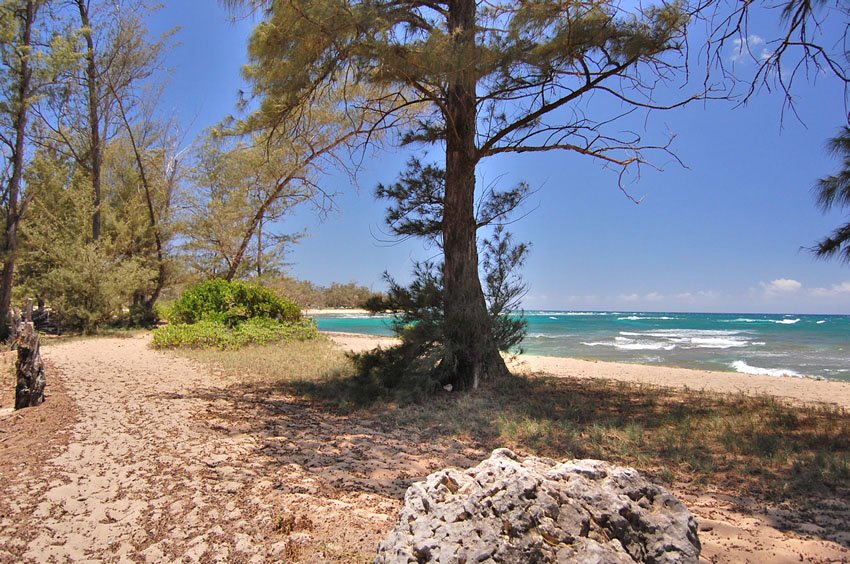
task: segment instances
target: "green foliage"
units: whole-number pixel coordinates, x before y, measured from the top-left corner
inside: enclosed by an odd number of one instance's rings
[[[280,341],[307,340],[317,338],[319,334],[315,322],[311,320],[281,322],[270,318],[258,317],[243,321],[233,328],[219,321],[207,319],[191,324],[177,323],[154,329],[152,345],[157,348],[203,348],[236,349],[249,345],[261,345]]]
[[[188,188],[183,195],[186,210],[182,219],[182,231],[186,240],[184,248],[192,268],[206,277],[220,276],[229,278],[280,272],[284,265],[284,258],[289,246],[301,239],[303,233],[281,234],[273,227],[295,207],[311,199],[315,192],[306,172],[300,170],[300,155],[290,145],[274,146],[261,139],[248,139],[234,143],[232,136],[223,136],[209,130],[197,150]]]
[[[358,373],[389,389],[436,390],[440,384],[461,384],[452,377],[450,344],[446,328],[443,265],[432,262],[414,264],[413,282],[405,288],[385,273],[389,288],[386,296],[369,300],[365,305],[373,312],[393,311],[397,313],[393,328],[402,343],[396,348],[360,354],[355,360]],[[527,185],[521,183],[507,191],[488,190],[479,202],[476,223],[479,229],[494,225],[491,236],[481,241],[482,268],[485,282],[484,294],[487,305],[486,331],[499,351],[508,351],[516,348],[526,335],[526,322],[519,310],[520,301],[527,288],[518,274],[528,252],[528,244],[515,242],[503,225],[511,213],[520,206],[529,193]],[[391,200],[386,215],[386,223],[391,233],[401,238],[416,236],[442,247],[441,241],[445,192],[445,171],[434,165],[423,166],[419,160],[411,159],[399,182],[391,186],[378,185],[376,197]]]
[[[58,250],[67,262],[50,269],[37,281],[38,295],[48,302],[55,313],[53,318],[63,330],[78,331],[90,333],[108,325],[124,324],[137,325],[150,325],[155,321],[145,312],[128,308],[133,289],[144,283],[151,284],[154,273],[144,267],[141,261],[134,259],[118,261],[102,246],[93,243],[76,248],[62,245]]]
[[[844,126],[839,134],[829,142],[829,148],[833,155],[841,159],[841,168],[836,174],[820,179],[813,191],[816,197],[818,207],[825,213],[835,208],[844,208],[850,211],[850,127]],[[838,257],[841,262],[850,263],[850,221],[835,229],[830,235],[817,242],[813,250],[818,257],[825,258]]]
[[[219,323],[232,329],[245,321],[256,318],[264,318],[281,322],[297,322],[301,320],[301,308],[290,300],[282,297],[266,287],[239,281],[233,282],[222,280],[211,280],[189,288],[172,306],[169,321],[175,324],[194,324],[204,321]]]
[[[38,296],[54,311],[52,317],[64,331],[94,332],[107,325],[136,323],[148,325],[154,322],[153,313],[133,305],[138,295],[151,293],[157,275],[156,257],[151,253],[147,231],[134,223],[137,215],[131,211],[138,202],[130,197],[138,191],[131,188],[136,178],[132,175],[113,185],[115,199],[109,198],[102,207],[103,230],[101,239],[96,242],[90,241],[90,224],[93,211],[88,176],[72,163],[46,151],[41,151],[35,155],[26,177],[28,183],[39,187],[22,225],[21,247],[17,277],[17,292],[20,297]],[[126,190],[127,199],[116,197]]]
[[[299,306],[264,286],[242,282],[230,282],[223,280],[211,280],[189,287],[181,297],[168,308],[169,325],[154,330],[153,346],[159,348],[173,348],[177,347],[235,349],[250,345],[258,345],[280,341],[316,339],[318,332],[315,322],[311,320],[302,320]]]

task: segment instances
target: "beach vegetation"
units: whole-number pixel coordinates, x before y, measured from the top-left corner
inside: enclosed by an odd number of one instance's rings
[[[0,190],[3,194],[2,201],[3,229],[0,247],[3,259],[3,268],[0,277],[0,339],[6,339],[9,333],[5,321],[10,313],[15,266],[18,254],[20,222],[32,191],[24,181],[27,137],[31,129],[29,124],[33,100],[39,85],[36,71],[37,61],[38,28],[36,21],[42,2],[34,0],[23,2],[4,0],[0,5],[0,81],[0,147]]]
[[[0,291],[0,318],[6,320],[11,298],[33,297],[53,310],[50,320],[62,330],[92,332],[108,326],[155,323],[155,305],[174,268],[169,246],[173,240],[172,205],[181,170],[174,121],[156,117],[162,85],[162,59],[171,44],[171,32],[152,37],[144,22],[154,8],[133,0],[108,3],[9,0],[0,4],[4,32],[1,78],[2,85],[0,167],[4,193],[5,231],[4,271]],[[16,45],[28,35],[31,47]],[[4,141],[19,139],[14,148]]]
[[[323,309],[321,308],[340,309],[364,308],[370,300],[380,299],[382,294],[375,292],[368,287],[352,282],[334,282],[325,286],[283,274],[266,275],[259,279],[265,285],[289,297],[304,308]]]
[[[193,324],[205,321],[219,322],[229,327],[234,327],[249,319],[262,318],[278,321],[289,321],[293,322],[301,320],[301,308],[290,300],[261,285],[240,281],[231,282],[220,279],[207,281],[190,287],[171,305],[169,321],[176,324]]]
[[[203,348],[238,349],[250,345],[262,345],[293,340],[302,341],[317,338],[319,334],[314,321],[309,319],[283,322],[263,317],[247,319],[233,326],[215,320],[207,319],[192,324],[176,323],[157,328],[153,332],[152,345],[156,348]]]
[[[318,192],[314,182],[300,166],[305,166],[296,150],[286,144],[268,145],[261,140],[227,135],[216,128],[206,132],[201,142],[197,144],[187,189],[182,193],[181,231],[185,239],[182,252],[190,270],[206,278],[219,277],[229,280],[247,276],[260,277],[281,272],[285,265],[286,252],[303,237],[303,233],[286,233],[275,227],[298,206],[314,200]]]
[[[456,357],[445,349],[455,344],[446,335],[444,265],[433,260],[414,264],[413,283],[404,287],[385,272],[388,289],[385,295],[371,299],[365,306],[374,312],[394,311],[393,329],[400,341],[397,347],[363,353],[353,359],[363,377],[397,393],[400,389],[413,387],[420,391],[435,391],[443,386],[453,388],[456,374],[454,365],[446,365],[447,360]],[[526,334],[526,322],[519,308],[527,287],[519,274],[530,247],[524,243],[516,243],[506,228],[512,214],[528,197],[529,187],[521,183],[509,190],[501,191],[490,189],[481,197],[476,218],[478,229],[491,228],[490,235],[480,240],[485,297],[488,312],[487,329],[499,351],[511,351],[517,347]],[[442,230],[445,189],[445,170],[435,165],[424,165],[417,159],[411,159],[398,183],[390,186],[379,185],[376,192],[377,197],[391,201],[385,216],[387,230],[397,238],[417,237],[438,248],[443,249]]]
[[[302,319],[300,307],[290,300],[261,285],[238,281],[232,282],[218,279],[204,282],[190,287],[169,308],[169,324],[154,330],[152,344],[157,348],[196,347],[233,348],[290,340],[303,340],[316,338],[318,333],[315,321],[308,319]]]

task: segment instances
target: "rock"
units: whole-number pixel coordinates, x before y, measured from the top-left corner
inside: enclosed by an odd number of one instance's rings
[[[466,471],[449,469],[436,472],[408,489],[398,525],[379,546],[375,563],[420,562],[462,563],[485,562],[558,562],[607,563],[631,562],[674,563],[698,562],[700,550],[696,520],[683,504],[662,487],[650,483],[635,470],[596,460],[574,460],[561,463],[534,457],[522,460],[508,449],[497,449],[487,460]]]

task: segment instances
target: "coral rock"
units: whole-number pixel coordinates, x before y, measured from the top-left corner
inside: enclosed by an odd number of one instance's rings
[[[628,562],[675,563],[698,562],[700,550],[696,520],[681,502],[660,486],[650,483],[635,470],[596,460],[574,460],[561,463],[535,457],[522,459],[507,449],[499,449],[477,466],[465,471],[449,469],[436,472],[408,489],[398,525],[379,546],[375,563],[420,562],[460,563],[489,562],[558,562],[609,563]]]

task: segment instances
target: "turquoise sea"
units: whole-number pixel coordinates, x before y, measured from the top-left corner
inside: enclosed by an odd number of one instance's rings
[[[521,347],[528,354],[659,365],[777,376],[809,377],[850,382],[850,315],[789,315],[567,311],[527,311],[528,333]],[[320,330],[385,335],[391,335],[391,317],[353,314],[316,315]]]

